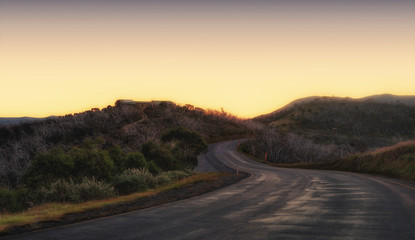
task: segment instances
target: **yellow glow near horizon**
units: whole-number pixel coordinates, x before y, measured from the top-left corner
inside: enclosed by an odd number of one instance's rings
[[[171,13],[162,8],[150,14],[134,14],[130,12],[112,13],[112,18],[99,11],[90,16],[77,10],[64,10],[61,17],[58,13],[43,12],[40,8],[27,14],[17,11],[1,12],[0,23],[0,117],[16,117],[25,116],[40,117],[78,112],[94,107],[105,107],[121,97],[139,100],[161,99],[208,108],[225,110],[242,117],[251,117],[272,111],[297,98],[318,95],[361,97],[374,94],[388,93],[404,95],[415,95],[415,12],[413,8],[394,10],[389,15],[388,8],[369,14],[345,10],[338,15],[321,11],[285,11],[252,13],[244,9],[233,12],[229,16],[220,12],[212,18],[211,13],[200,12],[200,16],[186,12]]]

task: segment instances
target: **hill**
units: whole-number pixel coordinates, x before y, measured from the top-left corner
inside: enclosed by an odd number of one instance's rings
[[[172,135],[167,140],[161,138],[170,130],[180,127],[185,130],[179,130],[174,133],[188,138],[193,136],[193,132],[208,142],[212,142],[245,136],[247,131],[242,121],[222,111],[204,110],[190,105],[180,106],[170,102],[144,102],[122,101],[114,106],[109,106],[103,109],[93,109],[80,113],[11,125],[0,126],[0,185],[15,186],[19,184],[23,173],[39,153],[46,153],[52,150],[57,152],[65,158],[69,152],[88,148],[98,151],[105,151],[102,157],[109,153],[117,155],[133,153],[137,151],[144,152],[143,145],[150,142],[155,143],[147,146],[147,155],[149,159],[154,158],[153,148],[165,154],[164,158],[168,159],[181,154],[183,158],[188,158],[190,149],[179,149],[177,137]]]
[[[17,124],[26,122],[30,122],[38,120],[42,120],[45,118],[41,118],[25,117],[21,117],[17,118],[0,118],[0,125],[6,125]]]
[[[400,103],[408,105],[415,106],[415,96],[411,95],[403,95],[401,96],[389,94],[381,94],[379,95],[375,95],[362,98],[359,100],[368,100],[376,102],[387,103]]]
[[[381,103],[395,103],[395,104],[399,103],[411,106],[415,106],[415,95],[403,95],[381,94],[378,95],[373,95],[361,98],[354,99],[352,98],[330,97],[316,96],[312,96],[298,99],[293,101],[281,108],[276,110],[273,112],[256,117],[254,118],[261,118],[276,114],[280,112],[297,106],[303,104],[305,104],[314,100],[324,98],[335,100],[335,99],[339,100],[346,99],[353,101],[353,100],[358,101],[367,101]]]
[[[379,97],[371,97],[359,99],[328,97],[318,97],[308,98],[307,101],[297,101],[279,110],[272,113],[254,118],[254,120],[270,126],[284,133],[293,133],[310,139],[317,143],[338,145],[347,144],[361,151],[391,144],[407,139],[411,139],[415,138],[415,105],[408,105],[392,99],[397,99],[388,95],[382,95]],[[403,99],[413,99],[408,96]]]
[[[241,151],[260,159],[279,164],[290,163],[306,163],[338,160],[354,154],[371,150],[381,147],[395,144],[402,141],[415,139],[415,105],[410,104],[415,96],[396,96],[384,94],[358,99],[334,97],[310,97],[296,100],[282,108],[270,113],[253,118],[252,121],[261,129],[256,131],[256,139],[242,145]]]

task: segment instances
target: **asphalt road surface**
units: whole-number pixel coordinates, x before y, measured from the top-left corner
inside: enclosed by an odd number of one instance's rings
[[[82,223],[10,237],[12,239],[217,239],[415,239],[415,187],[413,183],[358,174],[341,172],[275,168],[257,163],[235,152],[237,141],[231,141],[210,146],[209,152],[200,158],[199,171],[221,170],[230,171],[238,166],[241,171],[250,172],[252,176],[228,187],[196,197],[144,210]]]

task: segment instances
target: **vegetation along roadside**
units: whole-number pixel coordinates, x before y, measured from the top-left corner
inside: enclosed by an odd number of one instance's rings
[[[70,223],[144,208],[182,199],[201,194],[232,183],[240,179],[242,175],[212,173],[208,174],[195,174],[193,170],[197,163],[197,156],[207,150],[207,142],[214,142],[243,135],[247,131],[241,120],[223,112],[199,109],[189,105],[178,106],[170,102],[150,102],[144,108],[134,102],[125,104],[118,103],[115,107],[109,106],[103,110],[95,109],[82,113],[0,127],[0,234],[11,234]]]
[[[46,203],[32,208],[24,212],[12,214],[3,214],[0,218],[0,235],[9,235],[58,226],[97,218],[107,216],[129,212],[154,206],[195,196],[220,188],[230,185],[248,176],[245,172],[238,175],[229,173],[203,173],[186,177],[176,182],[164,185],[142,192],[138,192],[122,196],[101,200],[96,200],[79,203],[71,203],[67,202],[63,203]],[[172,175],[177,175],[177,173],[173,173]]]
[[[392,146],[380,148],[373,151],[369,151],[361,153],[357,153],[343,158],[339,160],[335,160],[320,162],[285,163],[276,163],[267,161],[263,158],[253,157],[251,152],[250,152],[247,144],[243,145],[239,149],[240,152],[260,162],[277,167],[312,169],[348,171],[353,172],[375,174],[412,181],[415,181],[415,141],[408,141],[396,144]]]

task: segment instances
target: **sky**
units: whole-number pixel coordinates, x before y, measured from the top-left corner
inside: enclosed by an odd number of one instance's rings
[[[113,104],[118,99],[149,100],[167,100],[182,104],[189,104],[208,109],[221,109],[241,117],[251,117],[270,112],[298,98],[317,95],[348,97],[362,97],[375,94],[389,93],[400,95],[415,95],[415,0],[241,0],[150,0],[144,1],[122,0],[0,0],[0,117],[41,117],[80,112],[95,107],[102,108]]]

